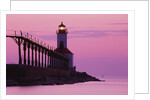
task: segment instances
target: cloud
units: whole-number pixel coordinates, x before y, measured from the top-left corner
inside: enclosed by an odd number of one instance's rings
[[[69,32],[68,38],[70,39],[71,38],[83,38],[94,37],[95,38],[109,36],[128,36],[128,30],[77,30],[73,31],[74,30],[70,31]],[[36,34],[36,37],[42,40],[49,40],[56,41],[57,39],[57,35],[56,34],[52,35],[46,34]]]
[[[107,36],[128,36],[128,30],[80,30],[76,31],[70,31],[68,37],[69,38],[78,38],[85,37],[83,38],[94,37],[95,38]],[[37,38],[45,40],[50,40],[54,41],[58,38],[57,37],[56,35],[37,35]]]
[[[111,36],[109,35],[114,36],[128,36],[128,30],[80,30],[76,31],[72,31],[68,32],[71,34],[67,37],[71,38],[78,37],[86,37],[84,38],[89,37],[96,37],[94,38],[98,37]]]
[[[37,38],[45,40],[51,40],[56,41],[57,37],[56,35],[41,35],[37,36]]]
[[[112,25],[128,25],[128,23],[109,23]]]

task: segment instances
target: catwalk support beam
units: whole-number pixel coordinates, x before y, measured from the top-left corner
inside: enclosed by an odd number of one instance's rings
[[[46,58],[47,54],[47,51],[45,49],[45,69],[47,67],[46,60],[47,56]]]
[[[44,49],[42,49],[42,68],[43,66],[43,57]]]
[[[67,70],[69,66],[68,67],[69,61],[69,59],[63,55],[60,54],[50,49],[49,50],[49,45],[47,49],[46,43],[43,47],[43,43],[38,41],[35,40],[37,39],[32,39],[32,36],[30,39],[29,34],[24,37],[23,35],[22,37],[22,33],[21,31],[21,35],[16,35],[16,34],[13,36],[7,35],[5,36],[11,38],[18,44],[19,60],[19,64],[22,64],[32,66],[37,66],[45,68],[45,67],[47,68],[48,67],[60,69]],[[21,53],[22,48],[20,47],[23,47],[23,51],[25,51],[22,53],[24,54],[22,54]],[[23,56],[23,60],[21,56],[21,55],[24,55]],[[26,52],[28,53],[26,56]],[[45,57],[44,59],[43,57],[44,55]],[[28,64],[27,62],[28,59]],[[22,46],[20,45],[24,45]],[[26,57],[27,56],[29,57]],[[42,59],[41,57],[42,56]]]
[[[37,66],[37,46],[35,46],[35,66]]]
[[[39,49],[38,53],[39,57],[38,55],[38,63],[40,68],[40,52],[41,48],[39,46],[38,51]]]
[[[28,65],[30,65],[30,43],[28,41]]]
[[[32,66],[34,66],[34,45],[32,43]]]
[[[22,39],[18,38],[18,43],[19,55],[19,64],[22,64],[21,51],[21,40]]]
[[[24,41],[24,63],[26,66],[26,41]]]

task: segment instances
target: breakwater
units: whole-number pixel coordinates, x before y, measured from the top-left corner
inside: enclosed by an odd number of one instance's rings
[[[44,68],[26,65],[18,64],[7,64],[6,67],[6,86],[22,86],[39,85],[55,85],[72,84],[81,82],[94,81],[102,81],[98,79],[97,78],[87,74],[86,72],[80,72],[72,71],[62,70],[55,68],[49,68],[51,67]]]

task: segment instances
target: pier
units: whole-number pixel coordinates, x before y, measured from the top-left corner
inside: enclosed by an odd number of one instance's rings
[[[23,36],[21,30],[19,35],[17,35],[15,31],[14,35],[6,35],[7,38],[12,38],[18,46],[19,59],[18,64],[21,65],[19,64],[35,67],[47,68],[48,67],[56,69],[65,70],[69,70],[69,60],[66,56],[54,51],[51,47],[42,41],[39,41],[39,39],[33,38],[31,34],[30,36],[28,32],[25,36]],[[21,56],[22,54],[23,51],[23,57]]]

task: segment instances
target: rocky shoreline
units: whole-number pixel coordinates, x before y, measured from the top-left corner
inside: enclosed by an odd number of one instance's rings
[[[87,74],[86,72],[77,72],[73,71],[75,72],[70,72],[70,75],[69,76],[53,75],[48,77],[46,76],[35,79],[29,80],[13,80],[7,79],[6,82],[6,86],[26,86],[41,85],[56,85],[71,84],[83,82],[94,81],[103,81],[105,80],[100,80],[95,77],[92,76]]]

